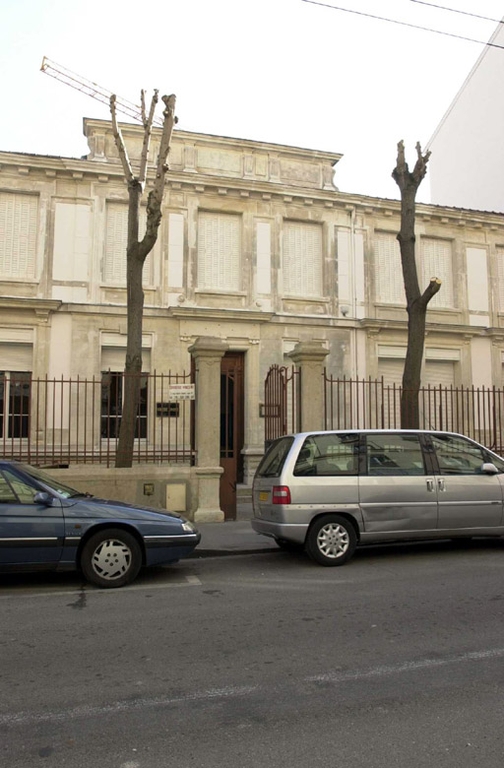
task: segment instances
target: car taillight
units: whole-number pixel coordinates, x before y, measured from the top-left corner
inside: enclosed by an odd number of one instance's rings
[[[274,486],[272,490],[272,504],[291,504],[291,497],[290,490],[288,486]]]

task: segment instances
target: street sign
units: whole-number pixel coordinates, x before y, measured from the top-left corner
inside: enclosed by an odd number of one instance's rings
[[[169,385],[168,390],[168,400],[172,402],[183,400],[195,400],[195,387],[194,383],[191,384],[175,384]]]

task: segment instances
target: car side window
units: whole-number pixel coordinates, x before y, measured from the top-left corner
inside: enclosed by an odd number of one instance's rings
[[[412,434],[366,434],[366,462],[368,476],[402,476],[425,475],[425,468],[423,454],[419,436]]]
[[[13,503],[17,503],[18,501],[11,487],[5,478],[0,474],[0,504],[7,503],[11,504]]]
[[[298,455],[294,470],[294,476],[312,475],[323,476],[358,475],[358,436],[354,434],[338,434],[326,433],[324,434],[312,435],[306,439]]]
[[[482,465],[485,462],[492,461],[481,447],[470,442],[461,437],[449,435],[431,435],[432,442],[435,450],[438,462],[440,473],[447,475],[457,475],[480,474]]]
[[[13,501],[25,504],[32,504],[34,496],[39,490],[27,484],[13,473],[9,470],[4,470],[3,474],[8,481],[15,495]]]

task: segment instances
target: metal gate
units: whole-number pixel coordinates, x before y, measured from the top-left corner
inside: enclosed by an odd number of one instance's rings
[[[283,366],[273,365],[268,372],[265,382],[263,411],[265,420],[265,449],[276,438],[289,433],[299,431],[301,422],[300,388],[301,376],[301,370]]]

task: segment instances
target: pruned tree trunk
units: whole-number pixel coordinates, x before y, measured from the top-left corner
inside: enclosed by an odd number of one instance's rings
[[[140,395],[142,364],[142,336],[144,295],[142,281],[143,267],[147,256],[155,245],[161,220],[165,178],[168,169],[167,160],[173,127],[177,120],[175,116],[175,95],[161,97],[165,106],[161,142],[158,157],[154,186],[148,195],[146,231],[143,240],[139,240],[140,205],[146,182],[148,157],[155,108],[158,100],[158,92],[154,91],[148,117],[145,110],[145,95],[142,91],[142,115],[144,130],[144,138],[139,172],[137,176],[133,174],[126,147],[117,121],[114,95],[110,103],[114,136],[128,186],[129,206],[128,210],[127,267],[127,342],[121,419],[115,467],[132,467],[134,444]]]
[[[401,140],[398,144],[397,163],[392,175],[399,187],[401,194],[401,226],[397,238],[399,242],[408,316],[408,331],[407,350],[402,382],[401,407],[401,427],[418,429],[420,425],[419,420],[419,393],[421,382],[421,370],[424,347],[427,305],[441,287],[441,282],[436,276],[431,279],[426,289],[421,294],[419,283],[415,255],[415,210],[417,190],[426,173],[430,152],[422,155],[420,144],[416,144],[417,160],[414,169],[411,173],[405,160],[404,144]]]

